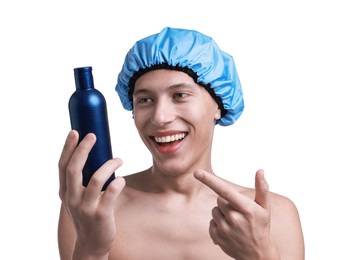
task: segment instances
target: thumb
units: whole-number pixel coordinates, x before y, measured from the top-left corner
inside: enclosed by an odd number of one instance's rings
[[[270,209],[269,189],[269,186],[265,178],[263,170],[259,170],[256,172],[255,181],[255,202],[265,209]]]

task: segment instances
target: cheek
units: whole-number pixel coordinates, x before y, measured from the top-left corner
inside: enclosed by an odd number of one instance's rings
[[[215,118],[217,109],[215,108],[217,107],[201,103],[199,103],[195,106],[194,106],[186,111],[188,118],[191,118],[193,122],[198,122],[202,124],[207,124],[211,125],[212,123],[214,124],[216,120]]]
[[[146,120],[142,120],[142,118],[140,114],[134,114],[134,123],[137,131],[140,137],[140,138],[145,145],[147,145],[147,140],[145,140],[144,129],[146,124]]]
[[[140,132],[140,129],[142,129],[144,124],[144,121],[147,121],[142,119],[144,119],[144,116],[140,115],[142,114],[138,112],[134,112],[133,115],[134,123],[138,131]]]

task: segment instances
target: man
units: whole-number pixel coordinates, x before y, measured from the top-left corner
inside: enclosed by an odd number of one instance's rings
[[[134,121],[140,136],[152,155],[154,164],[148,169],[125,177],[118,177],[101,193],[101,188],[112,172],[117,170],[122,164],[121,159],[114,159],[107,162],[95,173],[86,188],[82,186],[82,168],[97,137],[89,133],[78,146],[78,133],[72,130],[68,136],[59,162],[60,176],[60,195],[62,202],[59,226],[59,245],[61,259],[230,259],[276,259],[289,260],[304,259],[304,242],[298,213],[294,204],[287,198],[270,192],[262,170],[258,170],[255,177],[255,189],[246,188],[222,179],[215,175],[211,162],[211,151],[215,125],[229,126],[238,119],[244,108],[241,87],[232,57],[221,51],[212,39],[196,31],[170,28],[165,28],[161,32],[138,41],[127,54],[116,88],[124,107],[133,111]]]

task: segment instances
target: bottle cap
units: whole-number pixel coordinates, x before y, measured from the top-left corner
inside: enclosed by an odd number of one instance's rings
[[[92,71],[92,67],[90,66],[86,67],[82,67],[74,68],[74,74],[76,86],[77,91],[78,90],[82,90],[94,88],[94,85]]]

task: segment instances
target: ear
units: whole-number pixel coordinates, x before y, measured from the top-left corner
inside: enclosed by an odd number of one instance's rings
[[[217,120],[219,120],[221,117],[221,109],[217,107],[217,109],[214,115],[214,119]]]

